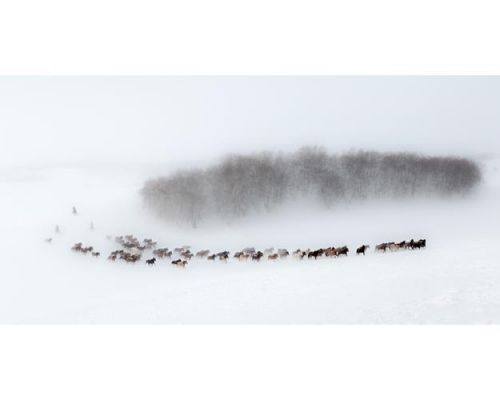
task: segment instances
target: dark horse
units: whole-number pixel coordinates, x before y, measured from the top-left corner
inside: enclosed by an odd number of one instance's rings
[[[343,255],[347,256],[349,251],[348,247],[346,246],[342,246],[344,247],[337,248],[336,251],[337,256]]]
[[[369,245],[363,245],[358,248],[357,247],[356,254],[361,254],[365,255],[365,251],[369,248]]]

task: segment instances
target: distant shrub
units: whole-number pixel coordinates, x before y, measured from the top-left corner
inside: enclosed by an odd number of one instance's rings
[[[232,155],[225,157],[220,163],[205,170],[190,170],[177,172],[169,176],[147,181],[141,192],[146,205],[163,217],[173,221],[190,223],[195,226],[205,217],[216,216],[225,219],[248,215],[253,212],[270,211],[289,199],[305,196],[315,196],[323,205],[330,206],[341,201],[376,198],[407,198],[424,195],[439,196],[464,195],[481,181],[481,173],[477,164],[468,159],[452,157],[430,157],[407,153],[356,152],[338,155],[328,154],[323,148],[307,147],[291,154],[260,153],[248,156]]]

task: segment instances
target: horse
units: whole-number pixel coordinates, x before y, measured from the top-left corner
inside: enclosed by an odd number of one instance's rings
[[[141,259],[141,255],[139,254],[134,254],[123,251],[121,251],[120,253],[119,251],[120,257],[120,259],[122,259],[126,261],[127,263],[131,262],[134,263]]]
[[[337,255],[335,247],[332,246],[332,247],[326,249],[324,254],[328,257],[332,257]]]
[[[279,249],[278,252],[279,257],[281,258],[285,258],[289,255],[290,255],[289,251],[285,249]]]
[[[158,257],[160,258],[167,257],[168,255],[168,248],[159,248],[161,249],[157,249],[153,250],[153,255]]]
[[[187,266],[187,261],[185,260],[178,259],[176,260],[171,262],[171,264],[175,265],[179,267],[185,268],[186,264]]]
[[[115,261],[118,256],[119,254],[121,259],[123,257],[121,257],[124,252],[123,250],[116,250],[111,252],[109,257],[108,258],[109,260],[114,261]]]
[[[134,254],[126,253],[125,257],[125,261],[128,262],[132,262],[134,263],[138,261],[141,257],[140,255],[136,254]]]
[[[314,251],[309,252],[307,255],[308,259],[314,257],[314,259],[316,259],[324,254],[324,249],[321,248]]]
[[[272,254],[268,255],[268,260],[277,260],[279,256],[279,254],[277,253]]]
[[[425,239],[422,239],[418,240],[418,241],[414,243],[414,248],[419,248],[417,249],[424,248],[426,247],[426,241]]]
[[[72,246],[71,250],[76,251],[82,251],[82,244],[81,242],[77,242],[79,243],[76,243]]]
[[[100,256],[100,252],[93,252],[91,253],[93,257],[99,257]]]
[[[89,252],[92,252],[93,250],[93,246],[88,246],[90,247],[81,248],[81,252],[83,252],[85,254]]]
[[[361,254],[365,255],[365,251],[371,246],[367,245],[363,245],[358,248],[357,247],[356,253],[357,255]]]
[[[391,251],[395,251],[399,250],[399,246],[394,242],[389,242],[387,245],[387,246]]]
[[[386,251],[388,244],[386,243],[382,243],[377,245],[376,244],[375,251],[383,252],[387,252]]]
[[[343,255],[347,256],[349,251],[348,247],[346,246],[342,246],[344,247],[338,248],[336,250],[336,255],[338,256]]]
[[[157,243],[158,242],[155,242],[151,239],[144,239],[143,242],[146,248],[151,249],[156,247]]]
[[[297,259],[303,259],[306,254],[305,252],[300,249],[298,249],[293,252],[293,257]]]
[[[209,252],[209,250],[201,250],[196,253],[196,257],[202,258],[208,256]]]
[[[145,262],[149,265],[154,265],[156,261],[156,258],[154,257],[150,259],[145,260],[147,261]]]

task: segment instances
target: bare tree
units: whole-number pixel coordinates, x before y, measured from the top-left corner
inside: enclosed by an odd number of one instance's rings
[[[313,195],[324,205],[329,206],[341,201],[375,198],[407,198],[423,195],[447,196],[464,195],[474,188],[481,180],[481,172],[477,164],[467,159],[450,157],[428,157],[407,153],[356,152],[333,156],[320,147],[307,147],[288,155],[261,153],[248,156],[234,155],[225,157],[220,163],[205,170],[179,171],[169,176],[147,181],[141,191],[145,204],[166,219],[195,226],[205,217],[214,216],[224,219],[244,216],[254,212],[270,211],[289,199]]]

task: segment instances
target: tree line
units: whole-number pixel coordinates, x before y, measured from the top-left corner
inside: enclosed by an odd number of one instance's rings
[[[173,221],[195,225],[208,216],[224,219],[245,216],[254,212],[271,211],[289,199],[311,196],[324,206],[331,206],[339,202],[375,198],[409,198],[419,196],[440,196],[465,195],[481,181],[481,171],[476,163],[468,159],[456,157],[433,157],[407,153],[387,153],[362,151],[343,154],[330,154],[320,147],[306,147],[290,154],[265,152],[248,155],[228,155],[217,164],[205,169],[180,170],[168,176],[148,180],[141,191],[145,205],[164,218]]]

